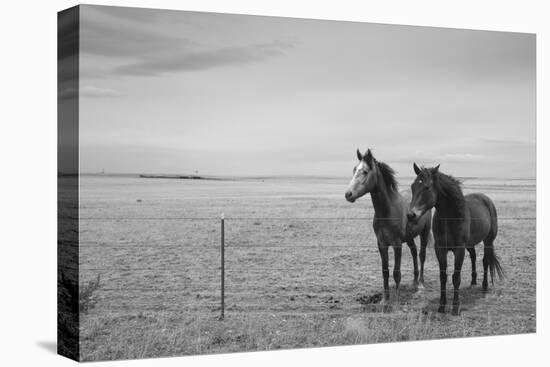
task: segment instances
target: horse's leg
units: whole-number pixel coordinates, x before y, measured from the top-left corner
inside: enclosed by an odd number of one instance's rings
[[[381,258],[382,266],[384,293],[382,302],[386,304],[389,300],[389,267],[388,250],[388,246],[378,241],[378,247],[380,254]]]
[[[407,241],[408,247],[409,245],[410,250],[413,260],[414,273],[412,274],[414,275],[413,286],[416,287],[418,286],[418,279],[419,273],[418,269],[417,250],[414,238]]]
[[[447,248],[441,244],[435,243],[434,245],[437,259],[439,264],[440,274],[440,300],[439,305],[438,312],[443,313],[445,312],[446,300],[447,265]]]
[[[399,299],[399,288],[401,277],[401,273],[400,269],[401,265],[402,247],[402,243],[397,243],[399,244],[394,244],[393,248],[394,250],[394,266],[393,275],[396,287],[397,292],[397,296]]]
[[[493,246],[493,241],[491,240],[486,240],[488,239],[484,240],[484,246],[483,267],[484,272],[482,286],[483,291],[487,291],[488,287],[488,270],[490,263],[490,256],[492,256]]]
[[[452,315],[458,315],[460,307],[459,290],[460,285],[461,281],[461,269],[463,264],[465,253],[465,246],[459,246],[454,249],[454,257],[455,257],[453,278],[452,278],[454,290],[453,295],[453,304]]]
[[[426,257],[426,249],[427,247],[430,234],[430,230],[428,227],[427,231],[423,231],[420,235],[420,242],[421,240],[420,248],[420,252],[419,256],[420,260],[420,269],[419,286],[420,288],[424,288],[424,265]]]
[[[473,245],[472,247],[468,247],[467,249],[469,253],[471,261],[472,274],[471,275],[471,286],[473,286],[477,284],[477,280],[476,263],[476,253],[475,248]]]

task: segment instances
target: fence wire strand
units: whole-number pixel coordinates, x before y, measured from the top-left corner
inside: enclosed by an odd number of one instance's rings
[[[94,266],[82,264],[58,264],[60,271],[71,270],[87,273],[93,272],[103,274],[118,273],[120,279],[110,280],[112,287],[99,286],[98,291],[103,292],[103,297],[112,302],[118,293],[129,293],[128,298],[134,293],[161,294],[165,292],[178,293],[204,301],[191,303],[177,303],[179,311],[172,311],[164,304],[144,304],[134,303],[113,307],[106,304],[100,308],[117,311],[163,309],[163,311],[179,312],[183,309],[207,307],[212,312],[219,311],[219,294],[215,291],[221,267],[216,256],[211,263],[194,263],[193,266],[172,264],[156,266],[124,266],[120,264]],[[293,278],[297,270],[299,275],[312,274],[318,277],[327,277],[333,274],[319,274],[319,270],[332,271],[350,266],[347,264],[332,264],[328,257],[326,262],[318,265],[295,266],[284,260],[284,266],[258,265],[243,270],[234,268],[239,265],[239,259],[230,259],[225,262],[227,282],[232,291],[225,297],[229,305],[224,309],[228,312],[286,313],[294,315],[298,312],[345,312],[366,307],[380,307],[376,304],[362,305],[358,303],[346,303],[311,305],[293,305],[283,310],[273,306],[272,299],[286,299],[295,293]],[[156,254],[160,251],[170,251],[171,257],[176,250],[203,249],[216,251],[220,249],[219,239],[220,231],[218,227],[202,239],[190,241],[179,237],[133,241],[127,239],[122,242],[105,240],[93,241],[59,241],[60,248],[78,246],[80,250],[89,249],[121,250],[126,249],[154,249]],[[341,249],[359,249],[363,252],[377,254],[379,248],[365,244],[317,244],[287,244],[283,243],[252,245],[235,243],[230,237],[223,246],[226,251],[234,250],[233,254],[246,250],[282,250],[286,249],[326,251],[334,250],[339,253]],[[221,221],[254,221],[258,222],[303,221],[321,222],[336,221],[372,221],[373,217],[252,217],[226,216]],[[220,217],[70,217],[58,216],[59,220],[96,221],[201,221],[219,223]],[[260,297],[270,298],[264,303],[251,303],[241,298],[257,291],[266,289],[254,284],[258,277],[276,273],[285,282],[292,282],[288,289],[273,289],[277,294],[251,296],[250,299],[256,300]],[[172,276],[171,281],[180,283],[180,286],[171,287],[139,286],[140,280],[151,283],[150,276],[157,277],[167,273]],[[498,221],[534,221],[536,217],[518,216],[516,217],[499,217]],[[135,276],[137,272],[146,272],[142,278],[132,278],[132,286],[115,286],[126,283],[127,276]],[[190,277],[185,278],[188,274],[200,277],[203,284],[194,286],[196,281]],[[312,290],[315,286],[307,292],[316,294],[310,299],[321,300],[321,293]],[[514,271],[514,275],[534,275],[531,271]],[[506,246],[501,245],[494,248],[509,249],[516,246],[510,244]],[[379,277],[369,277],[369,281],[376,282],[381,280],[381,273]],[[380,220],[395,220],[399,218],[376,218]],[[204,277],[201,270],[209,270]],[[343,284],[334,284],[341,290]],[[159,285],[166,281],[161,278]],[[452,275],[452,269],[446,273]],[[517,309],[524,313],[526,309]],[[314,233],[310,240],[316,238]]]
[[[151,220],[164,221],[162,220],[173,221],[219,221],[220,217],[66,217],[58,216],[58,219],[77,220],[104,221],[132,221],[134,220],[139,221],[143,220],[147,221]],[[245,221],[250,220],[279,221],[292,220],[315,221],[332,221],[336,220],[349,221],[358,221],[373,220],[375,217],[236,217],[226,216],[224,220],[234,220]],[[499,217],[498,220],[536,220],[536,217]],[[398,220],[402,218],[375,218],[378,220]],[[460,220],[464,218],[444,218],[451,221],[452,219]],[[476,218],[472,218],[474,221]]]

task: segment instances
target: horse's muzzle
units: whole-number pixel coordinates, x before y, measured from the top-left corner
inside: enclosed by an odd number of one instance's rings
[[[345,193],[345,197],[348,202],[352,203],[356,200],[353,197],[353,195],[351,191],[349,191]]]
[[[407,217],[409,221],[413,221],[414,222],[418,220],[421,216],[422,215],[421,211],[418,210],[413,208],[412,210],[410,207],[407,213]]]

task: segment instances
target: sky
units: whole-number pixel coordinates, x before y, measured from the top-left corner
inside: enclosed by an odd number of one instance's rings
[[[349,176],[357,160],[355,150],[371,148],[376,158],[393,166],[400,176],[413,176],[412,162],[425,165],[441,164],[441,171],[458,176],[509,177],[535,177],[535,82],[535,36],[530,34],[237,15],[97,6],[81,6],[80,18],[79,123],[81,173],[191,173],[197,170],[204,175],[249,176],[301,175],[314,176]],[[76,90],[60,88],[61,102],[77,99]]]

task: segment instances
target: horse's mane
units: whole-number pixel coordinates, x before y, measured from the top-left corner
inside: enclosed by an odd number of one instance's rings
[[[398,190],[398,185],[397,181],[395,177],[395,172],[388,164],[381,162],[377,161],[378,167],[385,183],[387,188],[391,190],[396,191]]]
[[[465,205],[465,201],[461,186],[461,182],[457,179],[450,175],[445,174],[440,172],[436,172],[433,176],[434,180],[434,186],[438,193],[438,195],[446,199],[451,204],[456,206],[457,214],[461,216],[464,214]]]

